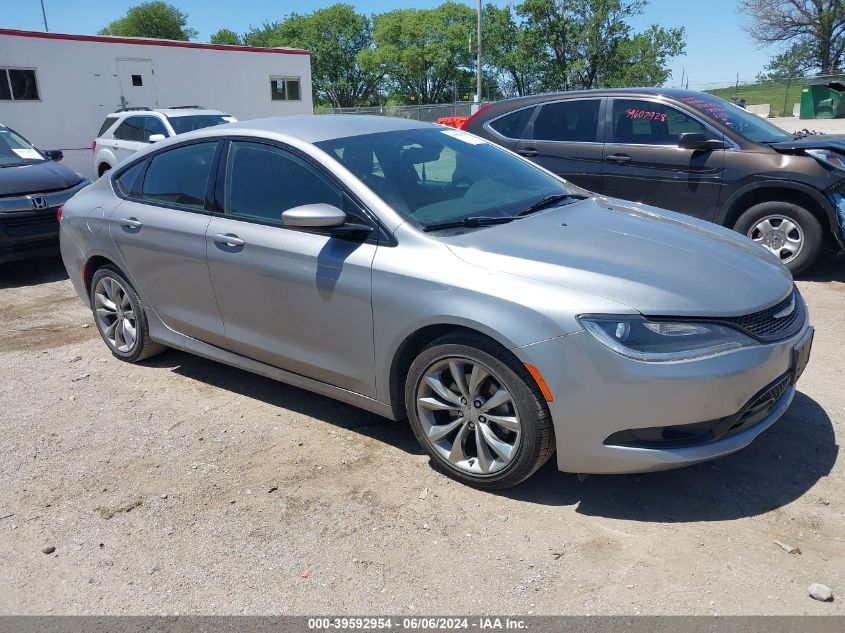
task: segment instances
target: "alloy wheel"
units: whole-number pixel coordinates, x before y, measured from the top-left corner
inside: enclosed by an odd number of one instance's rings
[[[123,353],[130,353],[137,343],[137,325],[136,316],[127,291],[117,279],[107,276],[101,278],[96,284],[94,294],[95,312],[98,328],[109,345],[116,350]]]
[[[748,233],[748,237],[757,243],[763,246],[778,256],[782,263],[787,264],[795,259],[801,252],[804,246],[804,234],[800,225],[786,216],[778,215],[770,215],[763,218],[753,225]]]
[[[458,469],[469,473],[487,475],[500,471],[510,463],[517,454],[521,435],[520,418],[512,395],[501,379],[479,362],[464,358],[454,357],[438,361],[427,369],[418,385],[416,396],[417,414],[422,426],[425,439],[437,453]]]

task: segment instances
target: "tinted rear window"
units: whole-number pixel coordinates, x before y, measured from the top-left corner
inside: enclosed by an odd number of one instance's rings
[[[549,103],[544,104],[533,125],[533,133],[530,137],[535,140],[579,142],[596,142],[600,100],[596,99],[588,100],[573,100]]]
[[[505,137],[513,139],[520,139],[524,130],[536,107],[528,107],[499,118],[490,123],[490,127],[498,133]]]
[[[142,198],[146,200],[195,209],[200,209],[204,207],[207,187],[217,142],[198,143],[180,147],[160,153],[152,158],[146,173],[142,190]]]
[[[114,138],[119,140],[134,141],[139,142],[143,140],[143,135],[144,117],[129,117],[114,131]]]
[[[105,119],[96,137],[102,137],[105,132],[113,125],[117,118],[117,117],[110,116]]]
[[[139,176],[143,173],[146,161],[138,163],[126,170],[115,179],[118,188],[122,194],[128,196],[137,194]]]
[[[176,134],[180,134],[228,122],[225,115],[196,115],[194,116],[168,116],[168,121]]]

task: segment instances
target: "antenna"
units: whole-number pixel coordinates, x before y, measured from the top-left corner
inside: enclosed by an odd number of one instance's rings
[[[44,5],[44,0],[40,0],[42,15],[45,31],[45,32],[49,32],[45,8]]]

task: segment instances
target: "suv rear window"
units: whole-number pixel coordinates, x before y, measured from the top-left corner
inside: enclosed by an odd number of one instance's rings
[[[490,123],[490,127],[498,133],[507,138],[514,139],[520,139],[527,124],[536,108],[534,107],[528,107],[499,118]]]
[[[103,136],[103,135],[114,123],[118,118],[115,116],[108,116],[103,123],[97,135],[98,138]]]
[[[114,138],[119,140],[134,141],[141,142],[143,138],[144,117],[129,117],[114,131]]]

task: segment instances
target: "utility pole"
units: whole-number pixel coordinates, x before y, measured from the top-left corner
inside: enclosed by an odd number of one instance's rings
[[[44,0],[41,0],[40,4],[41,4],[42,15],[45,31],[45,32],[49,32],[49,31],[44,4]]]
[[[478,0],[477,5],[477,60],[476,95],[475,99],[476,103],[480,103],[482,86],[482,36],[481,32],[482,16],[482,5],[481,0]]]

